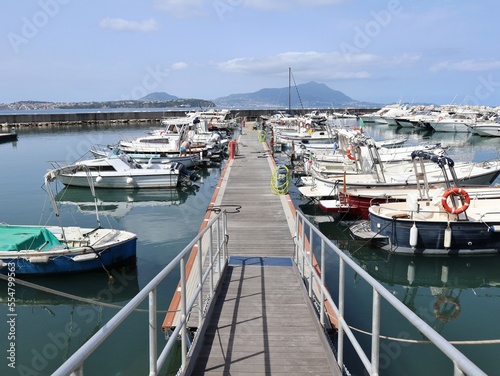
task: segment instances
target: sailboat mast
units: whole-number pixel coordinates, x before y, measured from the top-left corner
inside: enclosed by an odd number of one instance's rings
[[[289,75],[288,94],[288,106],[289,110],[288,113],[291,114],[291,68],[289,67]]]

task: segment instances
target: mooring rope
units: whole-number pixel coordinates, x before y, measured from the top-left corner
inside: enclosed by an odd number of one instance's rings
[[[94,305],[117,309],[122,309],[124,306],[103,302],[98,301],[91,299],[82,297],[39,285],[16,278],[14,282],[18,285],[21,285],[41,291],[49,293],[55,295],[78,301]],[[137,308],[133,311],[140,312],[149,312],[149,309],[141,309]],[[8,277],[6,275],[0,274],[0,279],[8,281]],[[158,313],[166,313],[169,311],[163,311],[157,310]]]

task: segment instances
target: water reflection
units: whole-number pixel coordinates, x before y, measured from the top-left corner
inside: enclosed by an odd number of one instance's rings
[[[442,322],[446,322],[456,319],[461,312],[460,297],[462,291],[471,289],[496,287],[500,286],[500,256],[454,257],[425,257],[390,254],[381,250],[366,248],[359,248],[352,256],[366,271],[376,279],[391,286],[401,286],[404,290],[402,301],[413,311],[419,310],[414,301],[420,288],[428,288],[434,300],[433,307],[435,317]]]
[[[65,284],[61,284],[61,276],[52,276],[16,278],[16,304],[18,308],[22,306],[45,305],[49,306],[62,305],[101,304],[127,302],[139,292],[139,285],[137,275],[137,268],[133,266],[126,266],[82,274],[69,274],[64,277]],[[7,288],[1,288],[0,293],[0,305],[8,301]],[[84,279],[85,283],[81,283]]]
[[[84,213],[95,213],[96,209],[102,214],[111,216],[116,219],[122,218],[134,208],[147,207],[179,205],[184,203],[189,196],[194,196],[199,190],[199,186],[195,184],[190,186],[167,189],[96,189],[94,197],[90,189],[79,187],[68,187],[58,193],[55,197],[58,202],[62,204],[73,204],[77,206],[78,210]]]

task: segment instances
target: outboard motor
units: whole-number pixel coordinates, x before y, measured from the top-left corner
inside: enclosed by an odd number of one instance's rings
[[[177,170],[179,173],[181,179],[180,180],[181,183],[198,181],[199,176],[196,172],[188,170],[186,166],[183,163],[179,162],[172,162],[171,165],[171,170]]]

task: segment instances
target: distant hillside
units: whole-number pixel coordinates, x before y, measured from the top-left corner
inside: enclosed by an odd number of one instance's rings
[[[289,91],[290,93],[290,106],[295,109],[306,108],[348,108],[371,107],[376,107],[377,104],[362,102],[353,99],[341,92],[330,88],[327,85],[314,82],[305,83],[289,88],[266,88],[253,93],[241,94],[233,94],[228,96],[215,99],[214,101],[218,107],[249,108],[288,108],[289,104]]]
[[[175,100],[179,99],[179,97],[171,95],[165,92],[153,92],[137,100],[140,101],[164,101]]]

